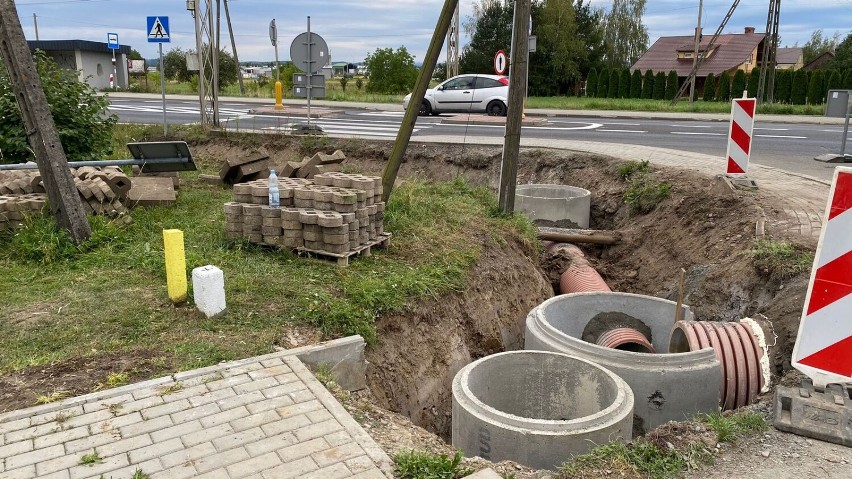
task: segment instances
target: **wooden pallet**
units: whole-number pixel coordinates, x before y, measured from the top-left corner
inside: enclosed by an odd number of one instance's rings
[[[378,236],[378,238],[345,253],[340,254],[319,250],[313,250],[302,247],[296,248],[297,253],[301,256],[332,260],[336,260],[337,265],[345,267],[349,265],[349,258],[355,256],[363,256],[367,257],[371,256],[371,251],[372,247],[388,248],[392,234],[386,232]]]

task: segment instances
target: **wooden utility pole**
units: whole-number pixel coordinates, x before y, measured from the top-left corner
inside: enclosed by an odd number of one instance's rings
[[[391,193],[416,122],[420,107],[431,79],[435,66],[457,5],[459,0],[445,0],[444,4],[417,79],[412,96],[398,132],[397,138],[382,177],[383,191],[383,201],[387,202]]]
[[[241,96],[245,94],[244,82],[240,67],[233,29],[230,16],[228,4],[228,0],[224,0],[224,7],[226,16],[226,20],[228,27],[234,58],[236,64],[238,69],[238,80],[240,92]]]
[[[702,22],[703,0],[699,0],[698,20],[694,40],[694,47],[693,70],[697,70],[697,65],[700,52],[700,45],[702,34]],[[692,104],[695,99],[696,75],[691,75],[689,104]]]
[[[510,64],[509,90],[506,125],[498,197],[499,207],[503,213],[513,213],[514,209],[521,130],[523,114],[524,99],[527,89],[527,69],[529,45],[530,0],[517,0],[515,3]]]
[[[39,171],[47,193],[51,210],[60,225],[69,231],[73,239],[78,243],[87,240],[92,233],[69,168],[32,55],[27,44],[17,12],[14,0],[0,0],[0,54],[7,67],[17,102],[22,115],[28,140],[34,152]]]

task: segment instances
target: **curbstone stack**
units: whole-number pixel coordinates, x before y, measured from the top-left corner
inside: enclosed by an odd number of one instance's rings
[[[313,181],[301,178],[279,178],[280,208],[268,207],[268,180],[260,180],[234,185],[233,201],[225,204],[225,237],[230,240],[244,239],[252,243],[305,251],[320,254],[345,255],[374,244],[382,242],[385,238],[383,222],[385,205],[381,200],[382,189],[381,178],[335,172],[316,174]]]
[[[46,208],[47,198],[45,194],[41,193],[31,193],[20,195],[0,195],[0,232],[8,231],[22,227],[25,217],[31,214],[42,214]]]

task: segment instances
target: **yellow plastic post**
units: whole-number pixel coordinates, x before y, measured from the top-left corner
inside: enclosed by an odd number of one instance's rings
[[[167,279],[167,287],[169,297],[174,304],[179,304],[184,303],[187,299],[187,281],[183,231],[175,229],[163,230],[165,260]]]
[[[282,101],[283,93],[283,89],[281,81],[276,81],[274,89],[275,89],[275,110],[283,110],[284,108]]]

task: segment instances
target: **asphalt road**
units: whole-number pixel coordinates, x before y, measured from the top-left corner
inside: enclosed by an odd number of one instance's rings
[[[607,142],[659,147],[722,156],[726,154],[728,122],[655,119],[617,119],[574,116],[549,118],[545,126],[524,126],[523,137]],[[757,163],[828,180],[832,178],[833,166],[813,161],[814,156],[839,151],[843,126],[787,123],[763,123],[758,119],[755,126],[751,161]],[[392,139],[396,136],[403,112],[344,109],[340,114],[330,117],[311,120],[330,135],[344,135],[380,139]],[[249,114],[258,104],[240,102],[220,102],[220,117],[223,127],[234,130],[255,129],[287,131],[293,123],[305,123],[305,116],[272,116]],[[478,137],[502,137],[504,132],[503,125],[441,124],[443,117],[419,117],[413,135],[443,135],[464,136],[472,139]],[[124,123],[162,123],[161,100],[120,99],[112,99],[111,111]],[[197,101],[167,99],[167,121],[171,124],[189,124],[198,122],[199,110]]]

